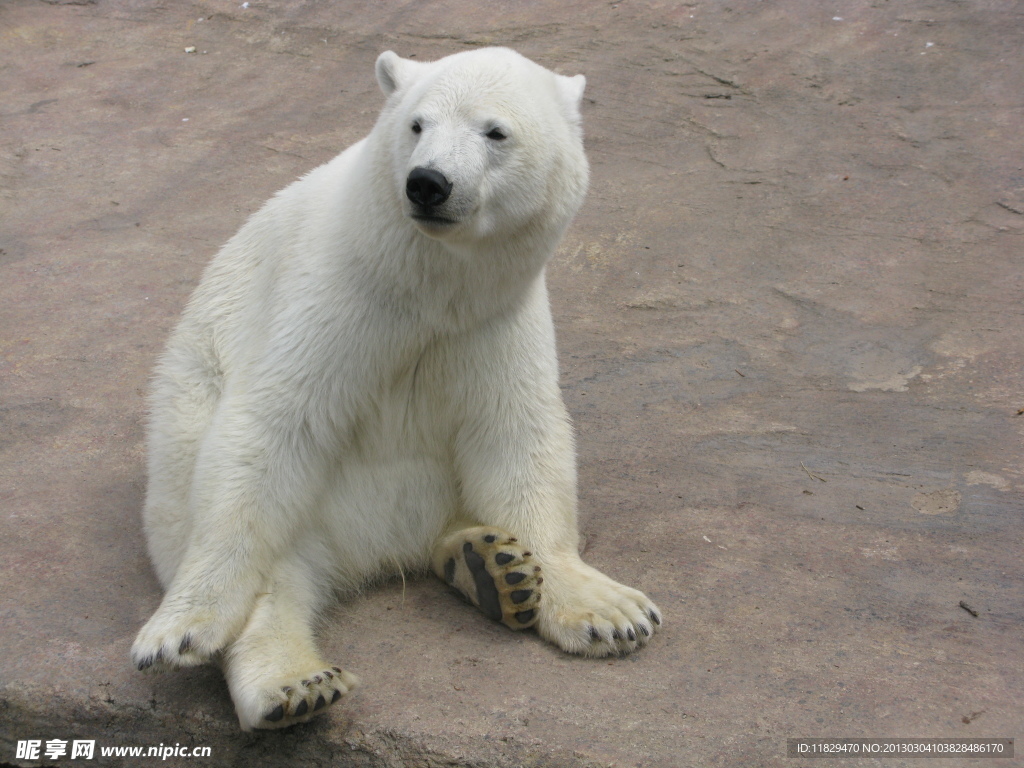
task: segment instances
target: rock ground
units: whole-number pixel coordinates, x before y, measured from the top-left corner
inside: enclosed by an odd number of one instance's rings
[[[212,757],[162,763],[219,766],[784,766],[790,736],[1019,736],[1024,729],[1022,541],[1024,396],[1024,162],[1019,138],[1024,134],[1024,10],[1015,2],[755,0],[671,2],[378,2],[62,0],[9,0],[0,7],[0,521],[5,550],[0,563],[0,761],[16,765],[16,741],[87,738],[101,746],[210,745]],[[653,595],[668,620],[647,650],[626,659],[582,661],[484,620],[429,578],[382,585],[340,605],[320,633],[329,656],[363,677],[364,689],[321,721],[282,733],[239,734],[219,672],[205,668],[147,677],[128,666],[129,643],[160,598],[138,523],[144,486],[143,397],[152,363],[206,261],[267,196],[367,132],[381,105],[371,66],[381,49],[426,59],[484,44],[505,44],[567,74],[586,73],[585,127],[594,180],[586,206],[549,270],[568,405],[577,423],[587,560]],[[153,765],[152,759],[95,759],[98,765]],[[1022,765],[1021,757],[970,765]],[[828,765],[881,765],[851,758]]]

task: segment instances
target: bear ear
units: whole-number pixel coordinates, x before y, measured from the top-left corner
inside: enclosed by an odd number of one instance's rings
[[[422,64],[407,59],[403,59],[390,50],[381,53],[376,62],[375,72],[379,85],[384,94],[388,96],[405,86],[415,78],[415,71]]]
[[[578,75],[571,77],[556,75],[556,80],[561,97],[566,104],[578,112],[586,84],[586,78],[582,75]]]

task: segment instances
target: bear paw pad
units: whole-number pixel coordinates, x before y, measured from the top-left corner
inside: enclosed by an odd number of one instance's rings
[[[531,553],[518,544],[516,539],[500,529],[481,527],[468,530],[446,540],[443,555],[443,577],[446,583],[490,618],[501,622],[513,629],[525,629],[536,624],[543,580],[540,566],[533,561]]]
[[[261,729],[278,729],[304,722],[320,714],[358,685],[358,678],[338,667],[334,667],[312,674],[289,685],[281,686],[269,696],[270,700],[260,722],[254,726]]]

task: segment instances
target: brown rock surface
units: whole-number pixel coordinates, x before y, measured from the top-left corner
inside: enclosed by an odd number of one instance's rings
[[[785,766],[786,738],[814,736],[1015,736],[1024,734],[1022,538],[1024,397],[1024,109],[1024,11],[1014,2],[756,0],[672,2],[302,2],[295,0],[181,2],[8,0],[0,6],[0,513],[0,762],[16,763],[17,740],[96,739],[98,765],[158,764],[98,757],[100,746],[209,745],[211,758],[161,761],[164,765],[547,766]],[[360,694],[319,722],[281,733],[239,734],[221,675],[211,667],[147,677],[127,664],[132,637],[160,599],[141,536],[143,397],[150,368],[205,262],[267,196],[367,133],[382,103],[371,68],[381,49],[429,59],[481,44],[507,44],[563,73],[588,75],[585,123],[593,179],[588,202],[549,271],[568,403],[579,432],[581,495],[588,560],[655,598],[667,623],[646,650],[626,659],[582,661],[484,620],[430,579],[384,585],[340,606],[321,631],[328,654],[365,680]],[[829,765],[876,765],[875,760],[834,760]]]

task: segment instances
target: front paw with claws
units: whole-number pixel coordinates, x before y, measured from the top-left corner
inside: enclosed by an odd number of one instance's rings
[[[133,665],[141,671],[159,671],[170,668],[195,666],[206,662],[227,644],[226,633],[217,626],[216,618],[211,612],[204,616],[188,612],[178,612],[161,608],[140,631],[133,645],[131,653]]]
[[[593,657],[627,654],[645,645],[662,624],[662,615],[656,605],[640,591],[622,585],[579,560],[545,564],[550,581],[537,626],[541,636],[568,652]]]

